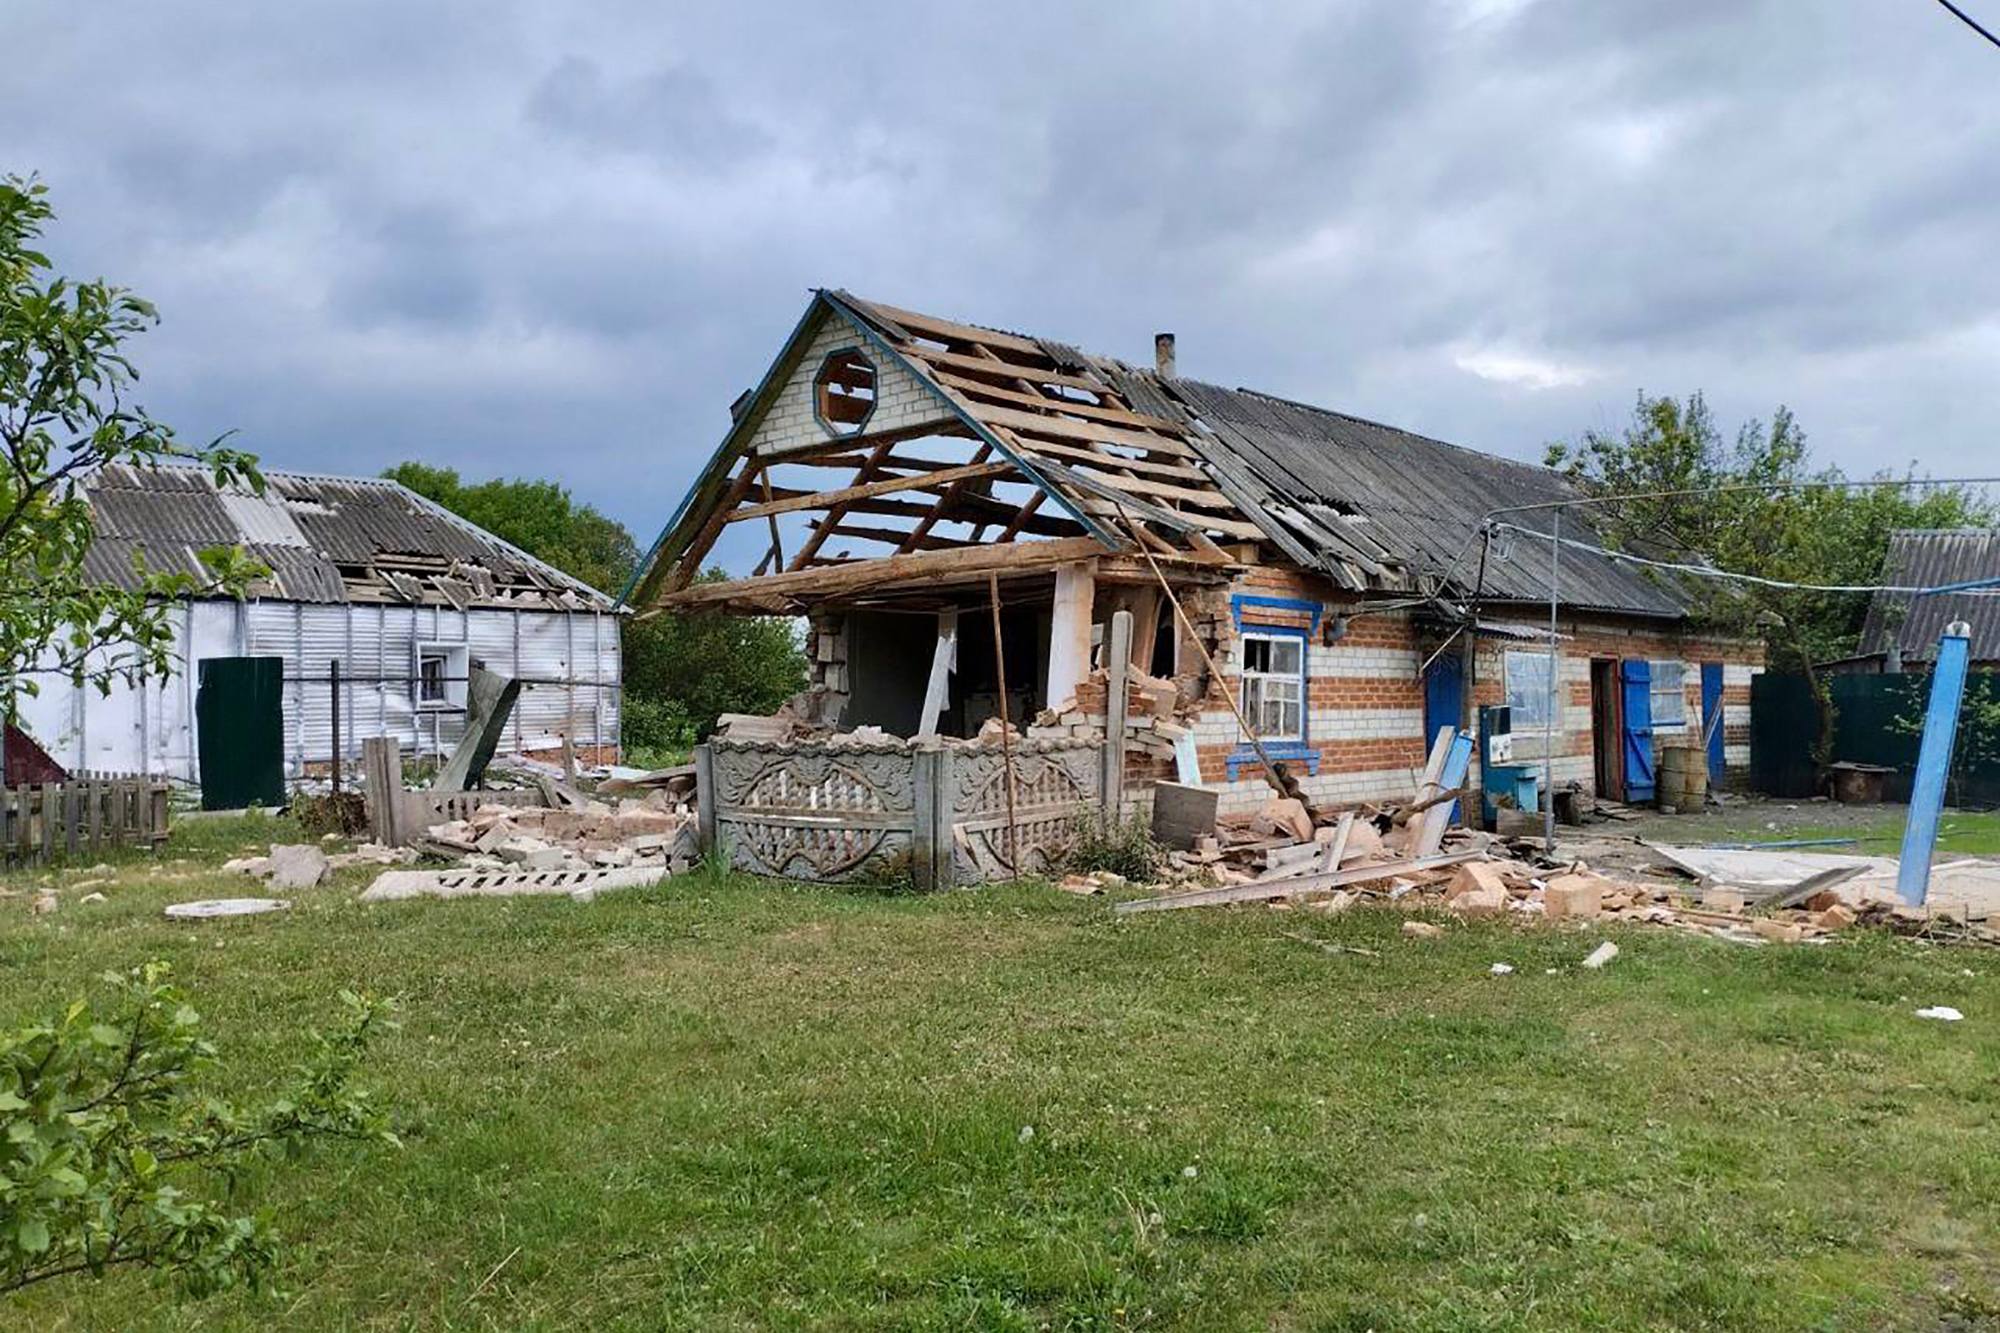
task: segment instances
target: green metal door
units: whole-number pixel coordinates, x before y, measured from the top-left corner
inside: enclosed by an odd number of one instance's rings
[[[204,658],[199,661],[196,713],[202,808],[212,810],[283,804],[285,797],[283,758],[283,658],[269,656]]]

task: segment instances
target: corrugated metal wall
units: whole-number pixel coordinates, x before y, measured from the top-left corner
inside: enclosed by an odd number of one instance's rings
[[[558,747],[565,732],[580,746],[617,744],[621,677],[617,619],[606,614],[425,607],[256,602],[245,606],[246,652],[282,656],[286,662],[286,754],[292,772],[332,755],[331,662],[342,662],[342,748],[347,758],[358,758],[364,737],[395,736],[409,753],[447,754],[463,736],[464,714],[459,707],[418,707],[413,684],[419,646],[464,647],[470,662],[525,682],[502,750],[546,750]]]

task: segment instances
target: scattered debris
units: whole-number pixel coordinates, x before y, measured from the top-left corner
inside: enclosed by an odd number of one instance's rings
[[[425,897],[567,896],[586,903],[605,890],[653,885],[663,878],[664,868],[656,864],[615,869],[524,871],[497,872],[467,869],[426,871],[394,870],[381,874],[361,896],[363,903]]]
[[[1961,1021],[1964,1016],[1960,1010],[1950,1006],[1939,1005],[1916,1010],[1915,1015],[1921,1018],[1950,1022]]]
[[[1441,928],[1428,922],[1409,920],[1402,923],[1401,932],[1406,937],[1420,939],[1435,939],[1441,937],[1443,933]]]
[[[172,904],[163,909],[169,919],[184,920],[200,920],[255,915],[289,909],[291,905],[288,900],[265,898],[233,898],[229,899],[202,900]]]
[[[108,900],[107,896],[101,892],[90,892],[78,900],[83,904],[91,904],[107,902]]]
[[[315,887],[326,879],[331,869],[327,855],[317,846],[310,844],[276,844],[271,847],[264,875],[273,888],[295,890]]]
[[[1492,975],[1507,975],[1513,973],[1515,969],[1512,965],[1502,962],[1494,962],[1489,969]]]
[[[1618,956],[1620,950],[1615,943],[1606,940],[1581,962],[1581,966],[1587,969],[1596,970],[1602,968]]]

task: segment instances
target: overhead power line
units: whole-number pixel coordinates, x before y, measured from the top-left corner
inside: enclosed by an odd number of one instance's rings
[[[1976,21],[1951,0],[1937,0],[1943,7],[1991,44],[2000,47],[2000,37]]]
[[[1785,581],[1695,564],[1652,559],[1510,523],[1493,523],[1492,529],[1510,531],[1540,541],[1558,542],[1564,547],[1598,555],[1607,559],[1699,577],[1752,584],[1776,589],[1828,593],[1881,593],[1919,596],[1950,592],[1966,596],[1991,596],[2000,590],[1989,587],[1996,580],[1976,580],[1967,585],[1923,586],[1869,584],[1835,585]]]

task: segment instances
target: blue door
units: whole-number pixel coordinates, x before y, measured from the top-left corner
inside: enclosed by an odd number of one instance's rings
[[[1625,779],[1625,802],[1633,804],[1650,803],[1657,796],[1652,743],[1653,732],[1650,699],[1650,663],[1645,660],[1626,660],[1621,663],[1622,725],[1621,746]]]
[[[1724,706],[1722,700],[1724,671],[1722,663],[1702,663],[1701,671],[1702,724],[1706,730],[1711,718],[1719,715]],[[1725,769],[1723,724],[1717,723],[1708,737],[1707,761],[1711,782],[1721,782]]]
[[[1463,695],[1463,677],[1462,658],[1454,651],[1447,651],[1434,658],[1425,672],[1424,737],[1427,752],[1441,729],[1449,727],[1456,731],[1460,726]],[[1450,818],[1455,822],[1459,815],[1455,803]]]

